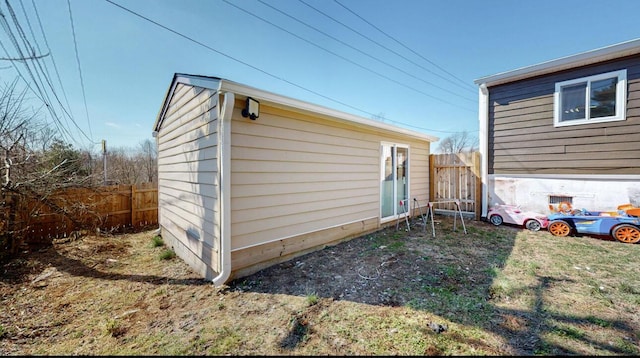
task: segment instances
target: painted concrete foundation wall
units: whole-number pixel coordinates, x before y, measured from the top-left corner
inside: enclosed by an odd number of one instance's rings
[[[549,205],[550,196],[563,196],[572,197],[572,207],[578,209],[585,209],[595,211],[601,211],[614,210],[620,205],[629,203],[640,208],[640,175],[636,176],[568,176],[564,177],[556,176],[543,177],[539,176],[523,176],[489,175],[489,185],[488,206],[490,207],[497,203],[519,205],[525,210],[535,211],[544,214],[550,214]]]

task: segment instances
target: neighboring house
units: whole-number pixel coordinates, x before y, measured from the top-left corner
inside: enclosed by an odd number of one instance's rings
[[[560,202],[569,202],[573,208],[595,210],[612,210],[623,204],[640,205],[640,39],[630,41],[478,79],[474,82],[480,86],[479,94],[480,148],[482,159],[483,205],[482,216],[486,218],[487,206],[500,203],[521,205],[524,209],[547,213]]]
[[[220,78],[175,74],[153,128],[158,143],[159,217],[162,238],[196,271],[218,285],[271,265],[393,224],[404,215],[404,208],[399,206],[400,200],[416,198],[425,203],[429,198],[429,162],[430,146],[437,138],[250,87]]]

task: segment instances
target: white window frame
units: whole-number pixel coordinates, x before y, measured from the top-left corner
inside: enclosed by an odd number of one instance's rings
[[[410,180],[411,170],[411,147],[407,144],[394,142],[380,141],[380,181],[384,180],[385,174],[384,170],[385,166],[383,152],[383,147],[388,146],[396,149],[395,153],[397,160],[397,149],[400,148],[407,149],[407,160],[408,166],[406,167],[407,189],[407,203],[405,203],[407,212],[405,213],[396,212],[399,201],[396,197],[397,193],[398,177],[397,179],[396,167],[393,168],[393,189],[392,189],[394,197],[394,215],[383,217],[382,212],[383,191],[380,188],[380,211],[379,215],[382,223],[385,223],[409,215],[410,211],[410,203],[409,199],[411,196],[411,184]]]
[[[558,127],[596,123],[626,120],[627,90],[627,69],[616,71],[559,82],[555,84],[554,101],[554,127]],[[616,108],[614,116],[594,118],[590,118],[590,111],[589,106],[590,100],[591,82],[612,78],[617,77],[616,94]],[[586,109],[585,119],[569,120],[561,121],[561,88],[579,83],[587,82],[587,87],[585,99]]]

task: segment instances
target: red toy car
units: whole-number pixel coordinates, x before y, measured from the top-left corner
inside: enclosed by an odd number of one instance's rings
[[[512,205],[496,204],[494,207],[490,208],[487,214],[488,220],[494,225],[498,226],[504,223],[522,226],[532,231],[537,231],[542,228],[546,228],[548,224],[548,220],[546,216],[539,213],[527,211],[522,211],[519,206]]]

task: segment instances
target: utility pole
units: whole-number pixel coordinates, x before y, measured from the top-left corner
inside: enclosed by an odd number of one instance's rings
[[[102,142],[103,163],[103,168],[104,178],[103,185],[106,186],[107,184],[107,155],[106,144],[106,140],[103,139]]]

